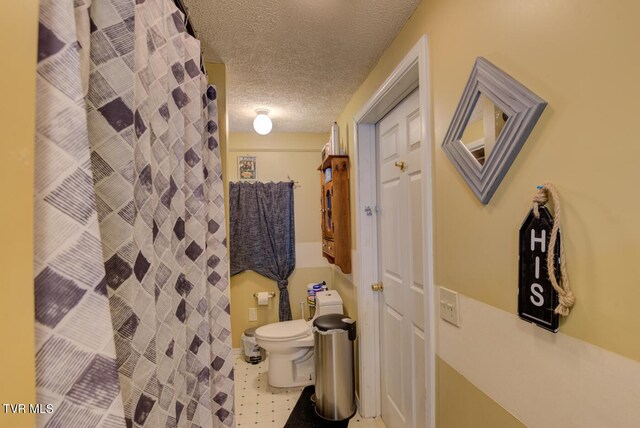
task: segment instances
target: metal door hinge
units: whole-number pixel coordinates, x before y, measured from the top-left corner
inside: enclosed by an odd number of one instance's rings
[[[377,214],[378,214],[382,211],[380,207],[376,205],[376,206],[373,207],[369,206],[365,206],[364,209],[366,215],[368,216],[372,216],[374,212]]]

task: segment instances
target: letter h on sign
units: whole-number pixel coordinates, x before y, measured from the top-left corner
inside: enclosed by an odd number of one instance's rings
[[[549,279],[547,268],[548,246],[553,223],[553,218],[545,206],[539,206],[539,218],[535,217],[532,209],[529,213],[520,230],[519,279],[518,312],[520,318],[535,324],[554,333],[558,331],[559,316],[553,312],[558,303],[558,296]],[[560,238],[555,249],[555,265],[556,273],[559,269],[559,246]]]

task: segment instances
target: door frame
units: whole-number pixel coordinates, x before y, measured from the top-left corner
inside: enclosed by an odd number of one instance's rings
[[[359,347],[359,401],[361,414],[365,417],[379,416],[381,409],[381,392],[379,338],[380,327],[378,294],[372,291],[370,285],[379,281],[377,242],[378,235],[376,214],[377,210],[376,123],[417,87],[419,94],[421,136],[424,149],[421,168],[425,175],[422,213],[423,231],[427,235],[423,242],[425,333],[426,413],[427,428],[435,428],[435,302],[433,266],[433,169],[430,119],[431,115],[430,92],[428,76],[428,38],[424,34],[353,119],[355,151],[354,161],[356,174],[355,191],[356,201],[357,261],[354,273],[358,299]]]

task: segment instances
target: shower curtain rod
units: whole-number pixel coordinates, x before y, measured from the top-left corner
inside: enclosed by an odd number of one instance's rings
[[[184,14],[185,18],[185,27],[188,33],[193,37],[197,39],[196,32],[191,22],[190,16],[187,9],[182,0],[173,0],[177,8]],[[201,52],[200,59],[200,68],[203,73],[206,74],[206,70],[204,64],[203,56]]]

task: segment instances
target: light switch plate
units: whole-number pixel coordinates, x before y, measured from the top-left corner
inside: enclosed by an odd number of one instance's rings
[[[253,307],[252,306],[249,310],[248,320],[251,321],[257,321],[257,308]]]
[[[459,306],[458,293],[454,291],[447,289],[443,287],[440,287],[439,305],[440,317],[444,320],[456,326],[460,327]]]

